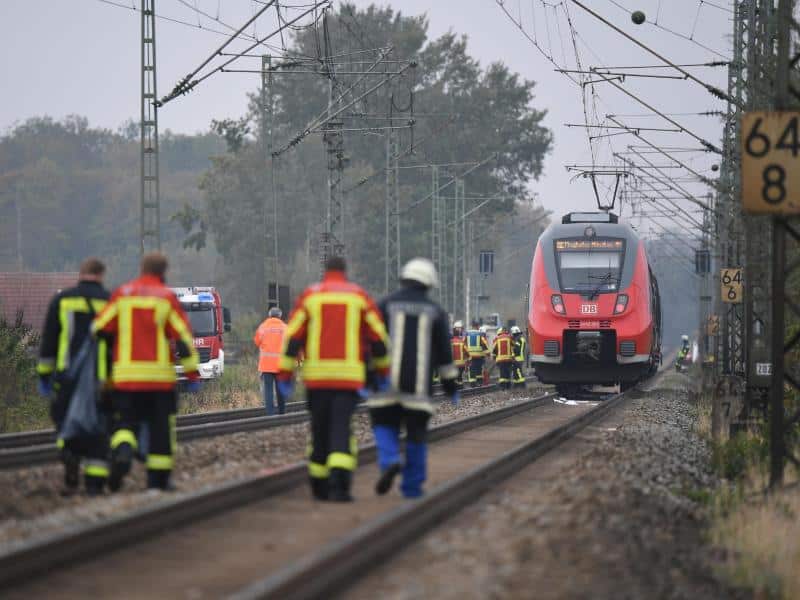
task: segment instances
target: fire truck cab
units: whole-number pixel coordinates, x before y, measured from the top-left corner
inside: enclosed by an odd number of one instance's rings
[[[188,317],[194,337],[194,346],[199,355],[199,374],[201,379],[208,380],[220,377],[224,371],[224,351],[223,332],[230,332],[230,311],[222,306],[220,295],[214,287],[208,286],[192,286],[171,288],[176,295]],[[179,379],[183,377],[183,369],[180,365],[176,365],[176,372]]]

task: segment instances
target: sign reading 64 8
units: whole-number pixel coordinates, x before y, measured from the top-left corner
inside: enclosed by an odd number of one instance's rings
[[[742,199],[744,212],[751,214],[800,214],[800,111],[758,111],[745,114],[742,119]]]

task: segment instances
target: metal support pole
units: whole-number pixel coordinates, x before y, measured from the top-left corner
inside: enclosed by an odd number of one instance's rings
[[[160,223],[159,160],[157,107],[156,58],[155,0],[142,0],[141,7],[141,106],[140,129],[141,146],[140,197],[140,255],[152,250],[161,250]]]
[[[400,217],[398,188],[399,182],[398,156],[397,147],[398,143],[395,130],[390,129],[387,133],[386,142],[386,178],[385,201],[385,248],[384,283],[385,293],[389,292],[394,278],[399,277],[401,260],[400,253]]]
[[[262,59],[260,104],[261,102],[261,141],[267,170],[267,180],[264,185],[263,219],[264,247],[264,278],[266,307],[279,306],[279,275],[277,219],[277,201],[274,182],[274,159],[272,155],[274,122],[274,92],[272,83],[271,56],[265,54]]]

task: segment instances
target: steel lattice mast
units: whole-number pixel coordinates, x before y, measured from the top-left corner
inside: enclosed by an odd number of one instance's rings
[[[155,0],[142,0],[141,9],[141,116],[140,120],[141,138],[140,210],[140,254],[153,250],[161,250],[160,222],[159,168],[158,120],[157,116],[156,55]]]

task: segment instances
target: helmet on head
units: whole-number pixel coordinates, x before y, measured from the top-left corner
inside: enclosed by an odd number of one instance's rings
[[[481,325],[479,328],[480,333],[485,334],[488,332],[488,327],[485,325]]]
[[[464,325],[463,326],[463,321],[459,320],[454,322],[453,327],[455,329],[463,329]]]
[[[689,336],[685,334],[681,336],[681,340],[684,341],[689,341]]]
[[[516,326],[512,326],[510,331],[512,335],[516,335],[521,334],[521,331],[519,327],[515,325]]]
[[[504,327],[500,327],[497,329],[497,333],[498,335],[506,333],[506,329]]]
[[[414,258],[404,265],[400,277],[401,280],[417,282],[427,288],[438,287],[439,283],[438,276],[435,265],[429,259],[423,258]]]
[[[271,307],[268,312],[268,316],[270,317],[277,318],[281,318],[282,316],[282,311],[279,307],[275,306],[276,307]]]

